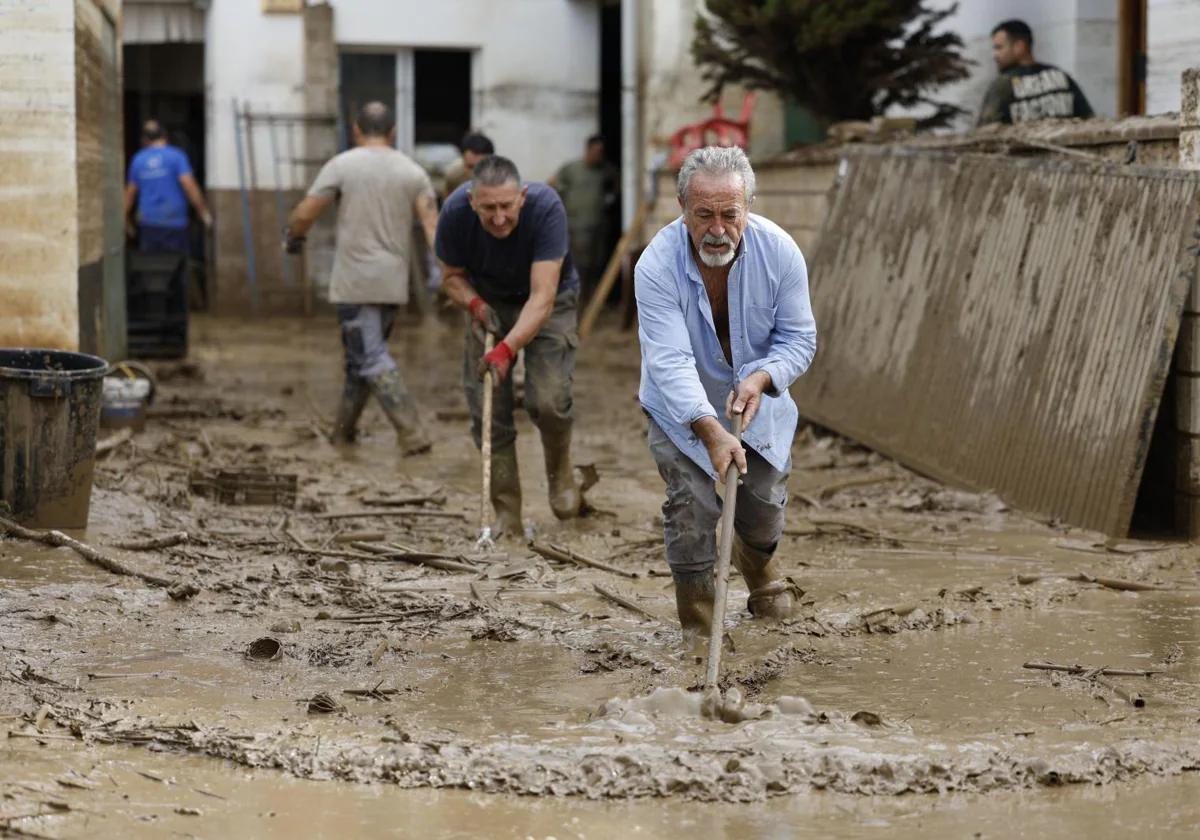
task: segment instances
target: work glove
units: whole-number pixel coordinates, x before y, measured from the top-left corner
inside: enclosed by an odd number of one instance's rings
[[[483,331],[497,337],[501,335],[502,327],[500,320],[494,309],[487,304],[481,297],[476,296],[468,305],[474,319],[473,323],[479,325]]]
[[[294,255],[302,252],[307,237],[302,236],[293,236],[288,228],[285,227],[283,231],[283,249],[285,253]]]
[[[478,376],[482,381],[489,370],[495,374],[496,382],[502,382],[508,374],[515,358],[516,354],[505,341],[500,341],[494,348],[481,359],[477,371]]]
[[[202,223],[206,229],[212,229],[214,222],[211,212],[205,212],[200,218]]]

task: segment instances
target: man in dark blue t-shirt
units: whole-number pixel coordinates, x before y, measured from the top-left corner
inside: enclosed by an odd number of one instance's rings
[[[192,204],[206,227],[211,227],[212,219],[185,151],[167,143],[166,132],[156,120],[149,120],[142,128],[143,147],[131,160],[125,198],[125,212],[127,221],[136,205],[140,251],[188,253],[188,202]]]
[[[509,371],[518,352],[525,349],[525,406],[542,437],[552,510],[560,520],[579,516],[582,503],[580,479],[571,465],[572,381],[578,337],[576,332],[579,280],[570,255],[566,212],[556,191],[543,184],[523,184],[516,166],[509,159],[493,155],[477,163],[472,179],[448,196],[438,222],[435,251],[443,266],[443,289],[450,300],[469,313],[463,381],[473,418],[472,431],[477,446],[481,443],[482,377],[490,368],[498,384],[494,400],[491,499],[497,516],[496,529],[501,534],[520,535],[522,530],[520,487],[515,444],[514,399]],[[495,349],[484,355],[484,334],[496,337]]]

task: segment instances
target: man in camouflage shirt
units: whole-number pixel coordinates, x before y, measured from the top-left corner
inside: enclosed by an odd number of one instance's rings
[[[993,55],[1001,75],[991,85],[985,97],[978,121],[979,125],[994,123],[1011,124],[1050,118],[1087,118],[1095,115],[1083,92],[1072,78],[1060,68],[1035,61],[1032,53],[1033,35],[1028,25],[1018,20],[1009,20],[999,24],[992,32]]]

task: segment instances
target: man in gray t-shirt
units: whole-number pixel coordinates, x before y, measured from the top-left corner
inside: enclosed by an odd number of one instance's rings
[[[345,358],[346,380],[333,434],[334,443],[353,443],[355,428],[370,394],[374,393],[395,429],[404,454],[427,452],[431,448],[414,403],[386,346],[398,307],[409,302],[409,254],[414,216],[420,220],[428,242],[434,242],[438,216],[436,194],[426,172],[414,161],[394,148],[395,122],[387,106],[374,101],[361,108],[354,130],[357,147],[335,156],[320,171],[307,195],[290,215],[285,233],[287,251],[298,252],[312,223],[332,203],[337,202],[336,250],[329,298],[337,307]]]

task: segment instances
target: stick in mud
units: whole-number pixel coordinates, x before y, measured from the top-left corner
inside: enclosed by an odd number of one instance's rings
[[[37,531],[23,527],[5,518],[0,517],[0,530],[10,536],[33,541],[52,546],[69,548],[89,562],[114,574],[134,577],[150,585],[167,589],[170,597],[174,600],[185,600],[198,593],[199,589],[193,584],[142,572],[103,554],[92,547],[76,540],[58,531]]]
[[[1092,576],[1085,573],[1065,574],[1058,574],[1051,573],[1035,575],[1018,575],[1018,584],[1029,585],[1044,580],[1057,579],[1078,582],[1094,583],[1103,587],[1120,591],[1140,592],[1145,591],[1188,591],[1184,588],[1151,584]]]
[[[132,540],[109,543],[114,548],[131,551],[155,550],[173,547],[188,542],[190,538],[188,532],[178,532],[157,537],[140,540]]]
[[[1135,708],[1143,708],[1145,705],[1145,699],[1138,693],[1125,690],[1105,679],[1101,675],[1097,675],[1092,678],[1094,682],[1108,689]]]
[[[374,545],[370,543],[352,543],[351,547],[377,559],[390,560],[399,560],[451,572],[466,572],[475,573],[479,572],[479,568],[446,556],[434,553],[407,552],[394,548]]]
[[[389,497],[367,498],[362,499],[362,503],[370,507],[396,507],[417,506],[427,503],[440,507],[446,503],[446,496],[442,494],[432,494],[401,497]]]
[[[657,622],[661,623],[661,619],[657,616],[625,598],[613,592],[598,584],[594,584],[594,590],[602,597],[630,611]]]
[[[461,512],[417,509],[408,510],[404,509],[377,509],[318,514],[314,515],[315,520],[332,520],[354,518],[385,517],[416,517],[445,518],[465,520],[467,515]]]
[[[535,541],[530,544],[529,549],[547,559],[562,562],[567,562],[608,572],[632,579],[637,579],[641,577],[637,572],[621,569],[600,561],[594,560],[579,554],[570,549],[555,545],[544,545]]]
[[[1026,669],[1060,672],[1075,675],[1085,674],[1093,670],[1079,665],[1061,665],[1045,662],[1026,662],[1022,667]],[[1163,672],[1157,671],[1134,669],[1117,669],[1105,667],[1096,672],[1100,675],[1115,676],[1133,676],[1150,677]]]

